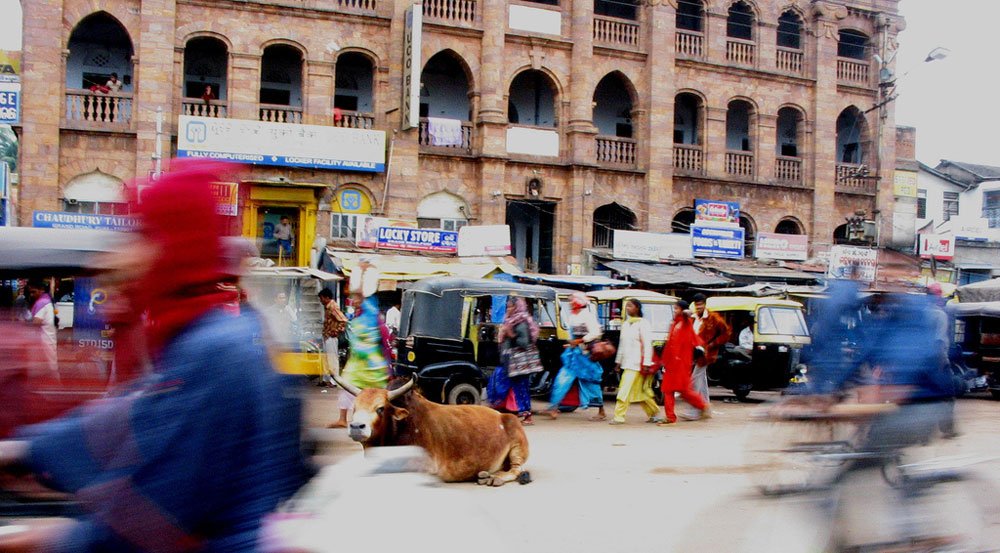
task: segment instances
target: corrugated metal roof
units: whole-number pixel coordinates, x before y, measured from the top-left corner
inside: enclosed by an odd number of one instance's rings
[[[712,274],[691,265],[676,265],[622,261],[607,261],[602,263],[606,267],[619,273],[624,276],[633,280],[653,285],[721,286],[731,283],[730,279]]]

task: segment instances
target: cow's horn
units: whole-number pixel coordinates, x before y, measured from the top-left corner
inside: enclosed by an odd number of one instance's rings
[[[335,382],[345,391],[349,393],[353,396],[358,396],[361,391],[361,389],[341,379],[339,375],[331,371],[331,375]]]
[[[411,377],[411,379],[400,387],[394,390],[388,391],[388,397],[389,401],[401,396],[411,389],[415,383],[415,379]]]

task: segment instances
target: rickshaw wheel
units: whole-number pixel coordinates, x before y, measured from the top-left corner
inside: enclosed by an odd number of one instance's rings
[[[451,388],[448,393],[448,404],[457,405],[479,405],[481,401],[481,392],[474,386],[467,383],[460,383]]]
[[[737,400],[741,402],[745,402],[749,395],[752,390],[752,385],[745,384],[743,385],[738,385],[732,390]]]

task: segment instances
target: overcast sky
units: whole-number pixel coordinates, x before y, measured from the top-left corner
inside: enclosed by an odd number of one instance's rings
[[[900,36],[900,49],[897,59],[897,74],[910,73],[899,81],[899,99],[895,102],[897,124],[917,127],[917,151],[919,160],[933,166],[941,159],[1000,165],[1000,71],[996,57],[1000,51],[1000,0],[901,0],[900,9],[907,21],[907,28]],[[21,40],[20,25],[20,4],[18,0],[0,0],[0,49],[19,49]],[[951,55],[944,60],[922,63],[928,52],[939,45],[951,49]]]

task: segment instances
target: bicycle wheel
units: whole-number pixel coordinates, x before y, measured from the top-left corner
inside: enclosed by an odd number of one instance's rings
[[[843,423],[822,421],[767,421],[750,425],[744,451],[744,459],[749,468],[751,482],[761,494],[775,496],[806,492],[829,482],[843,464],[843,460],[829,459],[828,454],[851,452],[853,445],[853,426]]]

